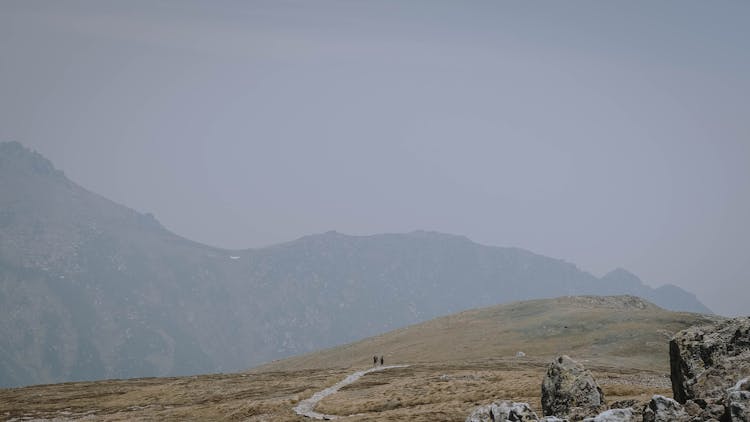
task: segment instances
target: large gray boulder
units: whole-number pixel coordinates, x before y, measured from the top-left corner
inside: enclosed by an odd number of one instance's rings
[[[579,363],[567,356],[563,355],[554,360],[549,366],[543,381],[541,402],[544,415],[552,415],[560,417],[567,417],[574,408],[579,415],[582,409],[592,409],[589,414],[596,415],[604,404],[604,395],[590,372]]]
[[[718,322],[714,324],[691,327],[676,334],[670,342],[670,360],[673,395],[678,402],[684,403],[692,399],[724,398],[727,390],[735,384],[737,379],[750,376],[750,317],[741,317]]]
[[[644,410],[643,413],[643,422],[685,422],[690,420],[691,418],[680,403],[672,399],[659,395],[654,395],[652,399]]]
[[[476,408],[467,418],[465,422],[504,422],[508,421],[515,422],[521,422],[538,421],[538,417],[527,403],[523,403],[507,401],[496,401],[494,403]]]

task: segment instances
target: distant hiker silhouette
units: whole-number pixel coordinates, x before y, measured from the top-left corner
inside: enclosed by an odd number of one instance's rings
[[[378,361],[378,357],[377,356],[373,356],[373,365],[376,366],[377,366]]]
[[[382,366],[384,363],[384,359],[382,355],[380,358],[380,365]]]

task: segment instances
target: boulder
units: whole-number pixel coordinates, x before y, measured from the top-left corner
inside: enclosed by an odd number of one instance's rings
[[[695,402],[691,400],[688,400],[684,405],[683,407],[686,413],[692,418],[700,417],[703,413],[704,412],[703,408],[699,407],[701,406]]]
[[[527,403],[519,403],[507,401],[502,401],[493,403],[492,412],[495,418],[495,422],[516,421],[520,422],[533,421],[538,421],[538,416],[533,411]]]
[[[644,401],[633,399],[626,399],[613,402],[609,406],[610,409],[626,409],[630,410],[632,414],[633,420],[642,421],[642,412],[644,408],[648,406],[648,400]]]
[[[567,356],[563,355],[554,360],[550,365],[543,380],[541,401],[544,415],[552,415],[560,417],[567,417],[575,408],[575,414],[596,415],[604,402],[604,395],[590,372],[579,363]],[[592,409],[588,413],[586,409]]]
[[[750,422],[750,378],[745,378],[736,383],[736,385],[728,390],[726,399],[724,401],[726,410],[725,411],[725,420],[729,420],[732,422]]]
[[[636,418],[632,409],[628,408],[619,408],[615,409],[610,409],[603,412],[594,417],[585,418],[582,422],[635,422]]]
[[[492,416],[491,418],[490,411],[491,405],[486,405],[475,408],[466,419],[465,422],[494,422]]]
[[[725,409],[723,405],[715,403],[709,404],[699,416],[699,420],[705,421],[709,421],[724,420]]]
[[[684,404],[683,408],[690,418],[691,421],[717,421],[722,420],[725,412],[723,401],[723,399],[714,399],[710,400],[698,399],[693,400],[689,400]]]
[[[653,397],[643,412],[643,422],[685,422],[691,419],[681,404],[674,400],[660,395],[654,395]]]
[[[517,422],[538,421],[538,417],[528,404],[508,401],[498,401],[489,405],[481,406],[475,409],[466,420],[466,422],[507,422],[505,421]]]
[[[674,398],[682,404],[692,399],[724,398],[727,390],[732,387],[738,378],[750,376],[750,316],[720,321],[714,324],[691,327],[676,334],[670,341],[670,361],[672,386]]]

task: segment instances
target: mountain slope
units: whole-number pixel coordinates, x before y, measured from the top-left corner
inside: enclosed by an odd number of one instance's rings
[[[406,327],[349,344],[273,362],[253,369],[257,372],[368,366],[374,354],[384,355],[386,363],[462,363],[514,358],[519,351],[523,351],[525,359],[546,362],[563,353],[600,365],[634,369],[656,370],[665,372],[669,370],[669,338],[677,332],[692,326],[717,321],[723,317],[693,313],[668,311],[640,298],[632,296],[567,296],[558,298],[523,301],[466,311]]]
[[[531,298],[578,294],[638,294],[666,308],[708,312],[694,296],[678,288],[650,289],[633,276],[624,284],[619,273],[599,279],[564,262],[518,249],[481,246],[463,237],[427,232],[353,237],[331,232],[261,249],[233,251],[209,247],[184,239],[164,229],[153,216],[133,211],[75,185],[43,157],[16,143],[1,143],[0,148],[0,386],[85,379],[170,375],[239,370],[275,359],[348,342],[464,309]]]

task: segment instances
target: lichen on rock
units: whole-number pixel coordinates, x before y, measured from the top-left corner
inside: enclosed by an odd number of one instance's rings
[[[586,370],[583,365],[563,354],[551,363],[543,380],[541,401],[544,415],[552,415],[560,417],[568,416],[575,409],[580,413],[596,415],[604,403],[604,395],[594,379],[590,371]]]
[[[676,334],[670,341],[670,360],[672,387],[675,400],[684,404],[688,400],[699,398],[721,398],[729,388],[735,384],[738,378],[750,376],[750,317],[742,317],[722,321],[714,324],[691,327]]]

